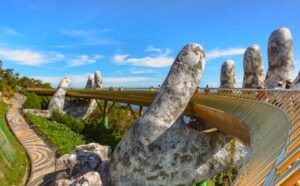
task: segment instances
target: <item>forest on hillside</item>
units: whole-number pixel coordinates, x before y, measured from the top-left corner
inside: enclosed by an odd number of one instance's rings
[[[32,78],[25,76],[21,76],[21,74],[17,72],[12,68],[3,69],[3,62],[0,58],[0,89],[3,95],[8,97],[12,95],[13,95],[14,91],[17,90],[31,88],[51,88],[51,85],[48,83],[43,83],[41,80]]]

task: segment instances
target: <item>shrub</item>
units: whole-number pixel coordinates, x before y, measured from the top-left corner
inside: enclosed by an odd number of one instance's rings
[[[24,108],[29,109],[41,109],[42,107],[42,101],[41,97],[34,93],[26,93],[25,95],[27,98],[23,106]]]
[[[70,128],[75,132],[82,132],[85,126],[84,122],[73,117],[73,116],[66,114],[64,114],[58,111],[53,111],[52,114],[52,120],[66,125]]]
[[[129,127],[133,124],[135,120],[127,106],[126,106],[116,103],[114,107],[113,107],[108,115],[109,121],[109,128],[113,131],[114,135],[121,137],[122,137]],[[103,117],[102,112],[98,107],[86,120],[87,123],[98,123],[99,125],[103,125]],[[136,115],[138,115],[138,113],[136,110]],[[103,105],[100,102],[101,106]],[[109,103],[109,107],[111,106]]]
[[[9,98],[13,97],[14,93],[15,93],[13,89],[5,83],[3,82],[0,83],[0,87],[2,94],[2,96],[5,97]]]
[[[71,130],[68,126],[50,121],[48,119],[38,116],[36,116],[28,112],[29,113],[25,113],[25,115],[30,124],[34,127],[39,134],[44,137],[47,142],[52,145],[52,146],[56,151],[59,155],[68,154],[66,153],[71,153],[75,147],[76,146],[81,145],[85,143],[84,136]]]
[[[89,123],[91,124],[86,124],[86,126],[83,132],[86,137],[88,141],[92,142],[96,142],[102,145],[106,145],[111,146],[112,149],[114,149],[121,139],[122,138],[114,134],[112,129],[108,129],[103,126],[103,124],[93,123]]]

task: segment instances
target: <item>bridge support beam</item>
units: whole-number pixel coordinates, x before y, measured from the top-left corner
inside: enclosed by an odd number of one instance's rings
[[[143,113],[143,106],[139,106],[139,118]]]
[[[137,120],[137,117],[131,106],[131,104],[127,104],[128,107],[131,113],[135,120],[136,118]]]

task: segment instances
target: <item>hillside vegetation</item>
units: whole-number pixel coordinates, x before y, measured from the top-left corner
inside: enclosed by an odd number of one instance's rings
[[[20,185],[25,177],[26,173],[29,169],[27,160],[27,156],[24,149],[21,146],[14,137],[12,133],[10,131],[6,123],[5,117],[5,113],[7,109],[8,105],[1,101],[0,102],[0,185]]]

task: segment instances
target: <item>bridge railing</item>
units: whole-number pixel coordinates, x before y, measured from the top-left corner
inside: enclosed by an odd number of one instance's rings
[[[203,88],[198,90],[201,95],[218,96],[223,96],[253,100],[270,104],[277,107],[281,110],[286,114],[290,121],[289,130],[289,136],[284,150],[281,155],[278,159],[274,169],[269,176],[269,184],[276,185],[287,185],[292,184],[300,180],[300,139],[300,91],[296,90],[257,89],[229,89],[211,88],[207,89]]]

